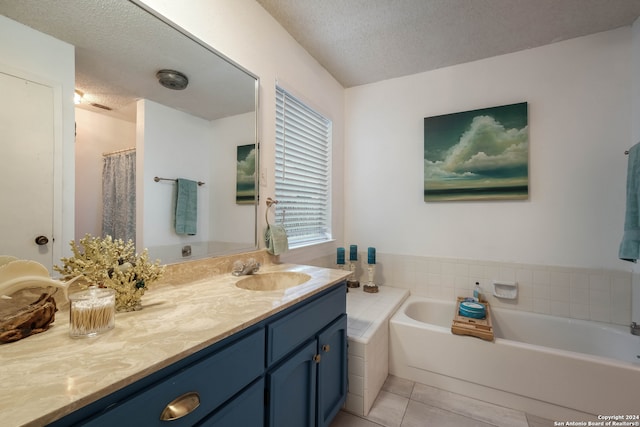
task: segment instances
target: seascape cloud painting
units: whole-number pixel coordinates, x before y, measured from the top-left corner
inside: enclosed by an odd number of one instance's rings
[[[236,187],[236,204],[255,204],[255,144],[250,144],[237,147],[237,164]]]
[[[528,199],[528,103],[521,103],[424,118],[424,202],[442,201]]]

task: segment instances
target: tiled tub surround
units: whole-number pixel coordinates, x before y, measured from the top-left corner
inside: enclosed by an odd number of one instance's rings
[[[409,295],[408,290],[385,286],[380,288],[379,293],[366,293],[361,288],[351,288],[347,294],[348,334],[348,391],[345,409],[359,416],[367,415],[386,379],[389,371],[389,319],[402,303]]]
[[[0,346],[0,376],[2,383],[0,394],[0,408],[3,426],[44,425],[78,409],[190,355],[328,288],[344,279],[345,273],[339,270],[284,264],[270,264],[272,258],[259,251],[255,253],[192,262],[170,266],[161,283],[154,286],[143,298],[142,311],[116,314],[115,329],[93,339],[71,339],[68,333],[68,309],[63,307],[57,314],[52,329],[16,342]],[[237,288],[234,283],[241,278],[230,275],[233,260],[254,257],[263,263],[262,271],[301,271],[313,277],[302,285],[282,291],[256,292]]]
[[[632,271],[569,267],[446,258],[411,256],[377,253],[376,282],[410,290],[411,294],[450,301],[454,301],[457,296],[471,296],[475,282],[479,283],[492,306],[585,320],[591,320],[628,326],[631,322],[631,293]],[[494,280],[518,283],[518,298],[514,300],[500,300],[492,295]],[[366,252],[359,255],[358,273],[362,284],[367,280],[366,267]],[[313,265],[335,267],[335,256],[312,260]]]

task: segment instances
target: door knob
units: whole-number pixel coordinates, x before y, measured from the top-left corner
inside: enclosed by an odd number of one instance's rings
[[[49,239],[45,236],[41,235],[35,238],[35,242],[36,244],[41,246],[46,245],[49,241]]]

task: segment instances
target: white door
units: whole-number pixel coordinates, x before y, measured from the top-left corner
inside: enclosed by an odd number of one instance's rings
[[[51,87],[0,72],[0,255],[12,255],[22,259],[36,260],[46,266],[50,271],[53,264],[52,246],[53,238],[53,178],[54,146],[54,91]]]

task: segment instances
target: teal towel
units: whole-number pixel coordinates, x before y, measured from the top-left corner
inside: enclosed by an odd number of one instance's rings
[[[288,243],[288,237],[285,230],[284,226],[278,225],[268,225],[265,231],[265,242],[267,247],[267,251],[271,254],[275,255],[279,255],[289,250]]]
[[[197,182],[195,181],[179,178],[177,182],[176,210],[175,213],[175,230],[177,234],[186,235],[195,235],[197,231]]]
[[[621,244],[619,250],[619,259],[627,261],[636,262],[640,255],[640,194],[638,193],[640,190],[640,143],[629,149],[628,158],[626,206],[624,232]]]

